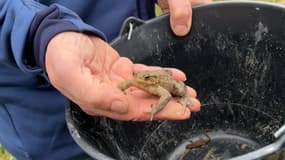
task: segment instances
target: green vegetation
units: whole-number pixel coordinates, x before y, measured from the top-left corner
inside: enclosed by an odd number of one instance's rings
[[[261,0],[263,1],[276,3],[283,4],[285,4],[285,0]]]
[[[163,12],[162,12],[161,8],[157,5],[155,5],[155,15],[157,16],[162,15]]]
[[[0,160],[13,160],[14,159],[0,144]]]

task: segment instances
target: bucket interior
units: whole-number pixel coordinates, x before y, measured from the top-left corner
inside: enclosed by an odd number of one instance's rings
[[[158,17],[134,29],[130,41],[125,33],[113,43],[113,47],[123,56],[129,57],[135,62],[150,65],[155,65],[179,68],[186,73],[187,77],[186,83],[196,89],[198,97],[202,104],[201,111],[192,114],[190,119],[178,121],[130,122],[115,121],[107,118],[89,116],[82,112],[77,105],[71,102],[67,108],[67,121],[74,138],[87,153],[95,158],[102,156],[118,159],[186,159],[226,159],[253,151],[274,141],[274,132],[284,124],[285,110],[285,19],[285,11],[283,7],[266,3],[248,2],[221,2],[197,7],[193,9],[193,22],[190,34],[182,38],[174,35],[169,28],[169,16]],[[75,131],[79,136],[74,136]]]

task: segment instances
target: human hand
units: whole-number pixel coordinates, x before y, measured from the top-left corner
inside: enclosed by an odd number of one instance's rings
[[[164,14],[165,13],[170,13],[170,24],[173,31],[177,36],[182,36],[186,35],[189,31],[191,27],[192,23],[192,5],[195,5],[204,3],[208,3],[212,1],[213,0],[157,0],[158,4],[161,8]]]
[[[104,116],[118,120],[150,120],[150,114],[145,112],[150,112],[150,106],[157,102],[158,98],[150,95],[138,89],[134,89],[125,95],[121,90],[117,88],[117,85],[124,80],[133,78],[133,70],[151,70],[160,68],[158,67],[151,67],[140,64],[134,64],[129,59],[121,57],[119,55],[112,47],[96,36],[88,36],[82,33],[70,32],[65,32],[57,35],[51,40],[47,48],[46,57],[46,67],[48,76],[51,83],[54,87],[58,89],[61,93],[80,106],[82,110],[91,115],[98,116]],[[188,89],[191,97],[192,105],[185,110],[179,103],[173,100],[160,112],[154,116],[154,119],[167,119],[176,120],[189,118],[191,112],[200,110],[200,102],[195,98],[196,94],[195,90],[189,87]],[[173,77],[178,80],[183,81],[186,79],[185,75],[180,71],[176,69],[171,69],[173,73]]]

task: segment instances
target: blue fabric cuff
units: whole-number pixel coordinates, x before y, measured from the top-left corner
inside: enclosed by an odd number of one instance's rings
[[[41,68],[45,77],[46,77],[45,61],[45,57],[47,46],[49,42],[56,34],[67,31],[72,31],[85,33],[90,34],[94,34],[106,40],[105,35],[101,32],[93,27],[85,23],[72,11],[59,5],[51,5],[51,6],[41,11],[36,14],[30,27],[28,38],[29,40],[29,51],[25,58],[29,66],[33,68]]]

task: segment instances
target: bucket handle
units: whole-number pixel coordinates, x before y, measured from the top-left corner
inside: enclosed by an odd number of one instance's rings
[[[131,38],[132,33],[135,28],[143,24],[145,24],[145,21],[142,20],[138,18],[134,17],[131,17],[127,18],[124,22],[120,31],[119,34],[120,37],[127,34],[127,40],[130,40]]]
[[[265,157],[279,150],[283,147],[284,147],[285,143],[285,125],[282,126],[282,127],[277,130],[274,134],[274,136],[277,140],[273,143],[259,149],[248,153],[240,156],[234,157],[228,160],[252,160]]]

